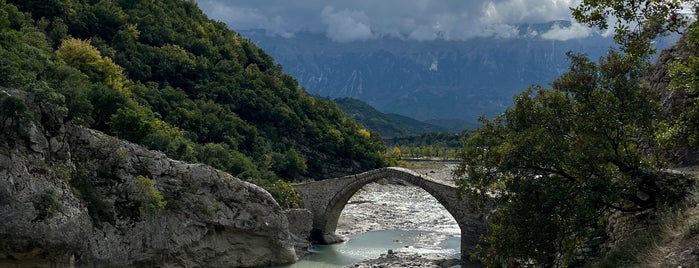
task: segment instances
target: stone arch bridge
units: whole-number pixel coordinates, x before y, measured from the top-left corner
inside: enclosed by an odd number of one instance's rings
[[[335,232],[339,218],[343,209],[351,197],[366,184],[383,179],[401,179],[413,185],[420,187],[436,198],[454,218],[461,229],[461,250],[462,258],[466,258],[475,250],[480,235],[486,233],[485,217],[489,212],[475,209],[473,198],[464,193],[460,193],[458,188],[435,180],[429,177],[408,169],[395,167],[389,167],[369,171],[362,173],[333,179],[297,184],[293,186],[302,199],[304,207],[313,213],[313,228],[310,235],[312,241],[328,244],[341,242],[342,240]]]

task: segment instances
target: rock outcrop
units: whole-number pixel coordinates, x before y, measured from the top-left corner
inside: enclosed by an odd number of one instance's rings
[[[167,158],[163,153],[152,151],[87,128],[60,124],[44,128],[40,120],[33,120],[28,130],[28,139],[10,142],[5,138],[0,141],[0,267],[28,265],[35,267],[53,266],[106,267],[161,266],[184,267],[242,267],[275,265],[294,262],[296,257],[287,219],[282,210],[269,193],[254,185],[202,164],[191,164]]]
[[[313,219],[312,212],[306,209],[290,209],[285,212],[289,223],[289,227],[292,237],[294,241],[297,256],[301,257],[310,254],[309,249],[310,244],[309,239],[309,235],[312,229]]]

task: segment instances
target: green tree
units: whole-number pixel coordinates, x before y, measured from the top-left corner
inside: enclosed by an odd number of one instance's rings
[[[27,138],[28,124],[27,124],[31,117],[31,114],[28,109],[25,102],[21,99],[11,96],[4,96],[5,92],[0,92],[0,133],[2,133],[2,140],[10,141],[17,136]]]
[[[43,33],[38,29],[29,14],[20,12],[16,7],[10,4],[6,4],[5,1],[0,1],[0,42],[0,75],[0,85],[8,87],[13,87],[25,89],[31,84],[37,82],[40,78],[52,65],[50,48]]]
[[[293,148],[288,150],[284,154],[276,153],[272,153],[272,161],[271,166],[273,171],[278,174],[283,178],[290,180],[297,179],[306,174],[307,170],[306,162]]]
[[[109,123],[112,117],[112,115],[116,113],[118,109],[128,107],[129,99],[125,97],[125,96],[103,84],[98,83],[96,84],[92,84],[90,89],[87,93],[87,97],[93,107],[92,112],[92,119],[93,123],[92,126],[97,129],[106,132],[110,130]]]
[[[59,92],[64,96],[71,96],[65,99],[65,105],[68,110],[66,120],[71,121],[78,124],[82,124],[88,126],[96,122],[93,117],[94,106],[89,97],[93,86],[87,77],[79,71],[71,67],[61,64],[57,64],[51,74],[52,85]]]
[[[164,208],[166,207],[167,201],[165,201],[163,195],[155,186],[152,179],[144,176],[139,175],[134,181],[135,195],[134,199],[138,202],[139,206],[148,214],[153,215]]]
[[[597,27],[603,30],[609,29],[609,20],[616,21],[613,28],[615,33],[614,39],[628,55],[644,58],[650,57],[654,52],[652,45],[653,40],[670,32],[676,32],[686,26],[690,17],[682,11],[686,4],[691,4],[695,1],[685,0],[624,0],[620,1],[598,0],[583,0],[578,6],[572,9],[573,17],[578,21],[592,27]]]
[[[686,32],[683,38],[685,46],[683,49],[690,53],[685,58],[680,59],[669,66],[670,83],[667,88],[676,95],[681,97],[680,107],[667,107],[673,112],[665,130],[660,136],[661,140],[677,147],[681,148],[694,150],[699,149],[699,51],[699,25],[694,23]]]
[[[662,154],[669,136],[677,132],[677,125],[671,126],[660,120],[658,96],[645,87],[642,79],[647,61],[654,52],[652,45],[655,38],[680,29],[687,24],[687,15],[682,13],[683,5],[693,1],[661,0],[617,1],[583,0],[571,13],[580,22],[603,29],[609,28],[608,21],[614,21],[615,38],[625,55],[612,51],[597,64],[580,55],[571,55],[570,71],[554,82],[551,90],[535,87],[515,97],[515,106],[491,122],[483,118],[483,127],[467,138],[459,156],[462,161],[455,173],[462,176],[458,184],[465,190],[479,193],[486,199],[489,195],[498,207],[489,224],[490,231],[485,240],[490,246],[486,254],[478,257],[492,265],[503,263],[532,263],[542,266],[565,266],[571,263],[596,230],[601,230],[609,211],[631,212],[645,210],[676,201],[683,196],[691,181],[683,176],[666,172]]]
[[[118,137],[137,143],[141,142],[145,137],[153,131],[153,129],[151,125],[149,116],[142,111],[136,110],[129,108],[119,108],[112,116],[109,124],[111,132],[116,134]]]
[[[657,122],[658,101],[656,95],[641,83],[642,69],[638,59],[611,52],[597,64],[580,55],[569,54],[571,61],[570,70],[553,83],[552,89],[534,87],[515,97],[514,106],[492,121],[482,118],[483,126],[467,139],[460,154],[461,162],[454,174],[461,176],[458,184],[462,189],[479,193],[485,198],[492,196],[498,208],[491,219],[485,240],[490,246],[487,254],[480,257],[488,263],[533,261],[540,266],[563,266],[571,262],[590,239],[593,231],[600,229],[608,212],[613,211],[631,212],[654,208],[658,205],[676,201],[683,195],[689,181],[682,176],[664,171],[665,164],[660,155],[660,149],[654,139]]]
[[[56,52],[56,56],[72,67],[76,68],[89,76],[94,81],[98,81],[125,95],[129,95],[126,86],[128,80],[123,73],[123,68],[114,63],[111,58],[101,56],[100,52],[87,41],[73,38],[69,38],[64,40],[59,48]]]
[[[288,183],[282,180],[278,180],[264,188],[271,194],[282,208],[288,209],[299,208],[302,202],[300,197],[291,184]]]
[[[197,157],[201,162],[212,166],[216,168],[230,172],[233,172],[232,168],[237,160],[231,152],[220,144],[208,143],[203,146],[200,146],[197,153]]]

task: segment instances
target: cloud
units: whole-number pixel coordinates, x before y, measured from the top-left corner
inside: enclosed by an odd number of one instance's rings
[[[515,24],[526,23],[541,23],[570,18],[570,12],[569,7],[577,5],[577,1],[569,0],[505,0],[503,1],[485,1],[484,4],[482,17],[484,21],[491,23]]]
[[[353,11],[345,10],[335,11],[334,7],[330,6],[326,6],[321,12],[321,20],[323,24],[327,26],[326,36],[332,40],[338,42],[361,41],[363,40],[374,39],[378,36],[372,32],[370,25],[368,16],[363,11]]]
[[[196,0],[200,7],[211,17],[226,23],[235,30],[264,29],[269,33],[289,37],[300,30],[321,33],[338,42],[345,42],[367,40],[383,37],[391,37],[427,41],[436,39],[461,40],[477,37],[492,36],[503,38],[510,38],[531,33],[518,31],[517,24],[530,24],[543,23],[558,20],[570,20],[569,7],[576,5],[578,0],[475,0],[461,1],[439,0],[355,0],[351,1],[341,0],[238,0],[234,1],[220,0]],[[579,27],[566,30],[562,28],[549,30],[551,39],[580,37]]]
[[[499,23],[485,26],[483,30],[483,36],[493,37],[500,38],[515,38],[521,35],[517,26]]]
[[[284,14],[271,14],[266,10],[252,6],[236,6],[224,1],[212,0],[200,0],[198,3],[204,12],[210,17],[224,22],[235,29],[264,29],[270,34],[286,37],[293,37],[295,32],[299,30],[292,24],[287,23],[287,16]]]
[[[423,25],[419,26],[417,26],[414,30],[409,33],[407,37],[414,40],[421,41],[428,41],[433,40],[438,38],[440,33],[435,27],[431,27]]]
[[[577,23],[573,23],[568,27],[562,28],[558,23],[554,23],[549,30],[540,36],[544,39],[551,40],[564,41],[588,37],[592,34],[592,30],[584,25]]]

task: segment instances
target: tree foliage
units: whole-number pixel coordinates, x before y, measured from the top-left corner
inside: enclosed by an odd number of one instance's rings
[[[483,126],[466,139],[460,154],[461,163],[454,174],[461,176],[458,183],[461,188],[493,201],[497,207],[489,222],[489,234],[483,239],[489,246],[485,254],[477,257],[492,265],[504,264],[547,266],[567,266],[575,262],[584,247],[590,246],[595,237],[603,236],[606,220],[610,212],[635,212],[647,210],[673,203],[682,198],[693,181],[683,175],[668,172],[664,152],[679,134],[691,127],[691,109],[674,122],[668,122],[660,116],[659,92],[652,92],[645,82],[647,61],[654,52],[652,42],[656,37],[681,29],[688,23],[682,7],[692,1],[636,0],[614,1],[583,0],[572,12],[577,21],[606,30],[613,21],[616,41],[625,54],[612,50],[596,63],[584,56],[570,53],[570,70],[554,82],[551,89],[533,87],[515,97],[514,106],[493,120],[482,119]],[[690,59],[683,65],[676,65],[671,73],[671,88],[681,88],[691,95],[694,68]]]
[[[165,201],[163,195],[159,190],[155,188],[153,180],[147,177],[139,175],[134,181],[135,195],[135,199],[139,204],[140,208],[144,209],[145,212],[151,215],[153,215],[167,206],[167,201]]]
[[[23,100],[12,96],[4,96],[4,92],[0,92],[0,118],[0,134],[2,134],[2,140],[8,142],[13,139],[20,138],[28,139],[28,123],[31,117],[26,104]]]
[[[482,118],[483,126],[466,140],[460,156],[462,161],[455,173],[462,176],[459,184],[462,189],[483,194],[486,198],[493,195],[498,208],[492,218],[486,241],[490,246],[486,255],[480,257],[491,263],[509,261],[532,262],[544,266],[559,266],[571,262],[592,237],[594,231],[603,227],[605,217],[609,211],[641,211],[678,200],[683,194],[688,181],[681,176],[663,171],[665,165],[655,138],[658,121],[657,112],[659,107],[657,96],[641,83],[643,68],[637,59],[612,51],[596,64],[583,55],[569,54],[571,61],[570,70],[553,83],[552,89],[533,87],[515,97],[514,106],[492,121]]]
[[[695,2],[690,0],[625,0],[621,1],[601,0],[583,0],[578,6],[572,9],[572,15],[578,21],[592,27],[597,27],[603,30],[609,29],[609,23],[613,22],[614,36],[615,40],[627,54],[643,58],[648,57],[654,53],[652,43],[654,39],[669,32],[677,32],[687,25],[690,17],[687,12],[683,12],[686,5]]]
[[[286,209],[292,209],[300,207],[302,202],[300,197],[295,190],[292,185],[282,180],[278,180],[271,185],[266,187],[272,196],[278,201],[279,205]]]
[[[101,82],[113,89],[123,94],[127,94],[126,89],[126,84],[127,80],[123,73],[123,68],[114,63],[111,58],[102,56],[100,52],[87,41],[73,38],[68,38],[62,42],[56,53],[57,57],[65,62],[69,66],[77,69],[88,76],[92,81]]]
[[[671,118],[666,131],[661,137],[668,142],[674,143],[678,146],[687,148],[691,148],[695,150],[699,148],[699,42],[699,25],[693,24],[686,32],[683,38],[686,46],[684,49],[689,52],[686,58],[680,59],[669,67],[670,82],[667,88],[683,98],[684,102],[675,115]]]

